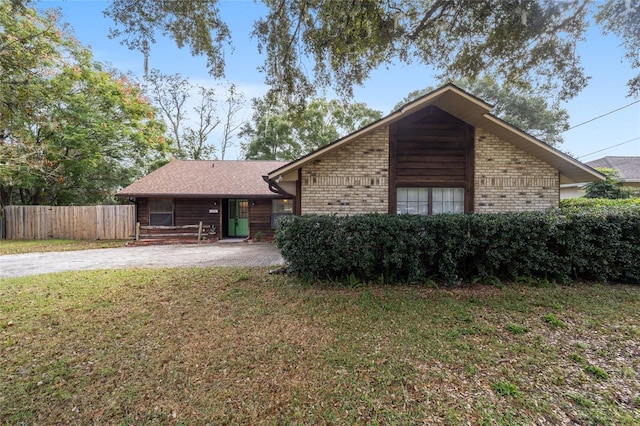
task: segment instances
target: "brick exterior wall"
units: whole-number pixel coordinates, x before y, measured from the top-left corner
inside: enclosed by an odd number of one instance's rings
[[[389,153],[388,126],[383,126],[373,132],[332,151],[302,168],[302,187],[301,214],[335,214],[342,215],[377,212],[388,213],[388,194],[389,174],[388,163]],[[475,134],[474,212],[481,213],[531,211],[542,211],[559,205],[559,174],[555,168],[491,134],[476,127]]]
[[[374,131],[342,146],[315,160],[302,168],[301,184],[302,188],[301,214],[334,214],[342,215],[377,212],[388,213],[388,192],[389,130],[387,126],[382,126]]]
[[[540,211],[559,206],[559,175],[558,170],[495,136],[476,127],[475,132],[475,193],[474,212],[479,213],[511,212],[528,211]]]

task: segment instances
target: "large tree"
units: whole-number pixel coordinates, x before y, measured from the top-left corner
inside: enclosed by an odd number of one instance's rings
[[[6,3],[0,3],[0,134],[0,204],[5,205],[14,203],[29,204],[68,204],[97,203],[110,200],[115,191],[143,173],[148,162],[163,151],[163,124],[155,120],[155,109],[142,96],[138,87],[121,74],[94,61],[90,51],[77,44],[72,37],[58,27],[55,13],[42,16],[31,8],[13,9]]]
[[[239,117],[246,103],[244,94],[236,88],[235,84],[230,84],[227,97],[220,109],[223,115],[223,128],[222,137],[220,143],[220,159],[224,161],[227,150],[235,144],[234,140],[236,139],[238,132],[242,126],[242,121]]]
[[[563,142],[562,133],[569,129],[568,112],[556,103],[550,103],[546,97],[533,95],[510,85],[500,85],[493,79],[485,76],[474,81],[467,79],[462,79],[454,82],[460,87],[492,105],[494,114],[509,123],[527,132],[537,138],[551,145],[556,145]],[[435,89],[431,87],[414,91],[410,93],[394,107],[394,111],[407,103]]]
[[[179,73],[171,75],[162,74],[159,70],[153,69],[145,78],[145,89],[149,97],[156,106],[167,123],[168,135],[172,142],[174,156],[178,158],[199,160],[219,157],[223,160],[227,149],[231,144],[239,125],[236,119],[244,104],[244,96],[232,83],[226,90],[227,94],[224,99],[220,98],[215,89],[192,83]],[[211,141],[213,131],[221,124],[223,125],[221,141]],[[220,156],[215,152],[220,151]]]
[[[350,96],[353,85],[363,83],[374,69],[388,64],[419,62],[435,69],[441,79],[476,78],[484,73],[490,75],[499,83],[518,84],[521,88],[559,100],[565,100],[577,94],[588,83],[576,48],[589,25],[598,24],[606,31],[621,36],[633,68],[639,68],[640,30],[640,15],[637,2],[630,0],[511,0],[489,1],[465,0],[356,0],[334,1],[312,0],[262,0],[266,14],[255,22],[253,34],[266,58],[263,69],[267,82],[282,101],[303,103],[316,87],[331,85],[340,93]],[[113,0],[105,12],[117,22],[112,36],[120,37],[125,44],[148,55],[158,33],[172,36],[179,46],[189,45],[193,53],[206,55],[210,71],[216,76],[223,75],[225,46],[232,41],[229,29],[222,19],[217,0],[182,1],[134,0]],[[640,94],[640,76],[629,81],[629,94]]]
[[[313,151],[334,141],[340,137],[352,132],[380,118],[383,113],[372,109],[361,103],[345,104],[337,100],[327,100],[323,98],[316,98],[311,100],[306,108],[301,111],[274,107],[267,98],[253,100],[254,114],[251,122],[246,123],[242,128],[241,137],[246,141],[243,147],[246,159],[262,159],[292,160]]]

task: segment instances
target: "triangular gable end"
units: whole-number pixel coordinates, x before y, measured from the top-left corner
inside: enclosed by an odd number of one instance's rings
[[[284,179],[289,180],[297,180],[297,175],[295,171],[305,165],[334,150],[382,127],[390,125],[424,108],[432,105],[475,127],[479,127],[495,135],[556,168],[560,173],[561,183],[586,182],[605,179],[603,175],[586,165],[511,125],[491,114],[491,106],[485,102],[452,84],[448,84],[404,105],[396,111],[371,124],[324,147],[269,173],[268,180]]]

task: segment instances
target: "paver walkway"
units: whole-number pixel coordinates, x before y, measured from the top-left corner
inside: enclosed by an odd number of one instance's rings
[[[264,267],[282,265],[284,262],[276,246],[270,243],[220,243],[197,245],[170,245],[130,247],[61,252],[31,253],[0,256],[0,278],[34,275],[46,273],[76,270],[164,267],[258,266]]]

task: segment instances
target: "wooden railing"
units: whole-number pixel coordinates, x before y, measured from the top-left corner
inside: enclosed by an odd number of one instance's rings
[[[135,241],[167,239],[173,240],[188,239],[194,239],[198,242],[208,240],[215,237],[215,227],[211,225],[204,225],[202,221],[197,225],[175,226],[141,226],[139,222],[136,224]]]

